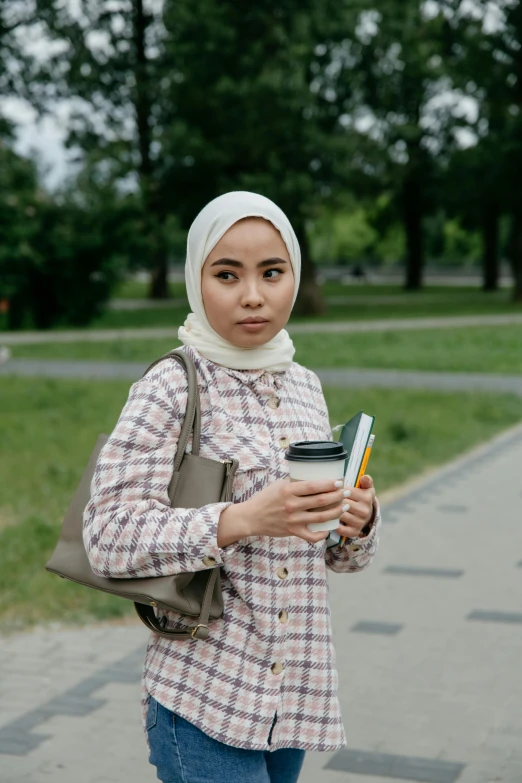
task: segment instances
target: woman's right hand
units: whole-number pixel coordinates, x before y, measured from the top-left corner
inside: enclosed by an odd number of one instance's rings
[[[312,543],[316,543],[326,538],[329,531],[310,532],[306,524],[324,522],[337,519],[343,514],[342,507],[347,504],[342,481],[329,480],[299,481],[277,480],[245,502],[239,505],[248,519],[249,535],[261,535],[275,537],[296,536]]]

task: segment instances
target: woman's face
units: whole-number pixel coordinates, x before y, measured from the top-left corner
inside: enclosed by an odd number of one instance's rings
[[[291,312],[294,293],[294,276],[287,248],[278,230],[264,218],[246,218],[237,222],[227,231],[208,256],[202,270],[202,299],[209,323],[221,337],[238,347],[252,348],[268,343],[286,324]]]

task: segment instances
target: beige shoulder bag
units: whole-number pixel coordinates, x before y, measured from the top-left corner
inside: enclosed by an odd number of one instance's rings
[[[83,513],[90,497],[90,487],[99,454],[108,437],[100,435],[77,490],[64,519],[59,541],[46,568],[62,577],[95,589],[104,591],[132,601],[141,620],[154,632],[164,637],[174,639],[189,638],[208,639],[208,621],[222,616],[223,607],[218,566],[208,570],[162,577],[129,579],[104,578],[94,574],[89,563],[83,541]],[[173,467],[173,473],[168,492],[172,508],[199,508],[207,504],[231,500],[233,478],[238,467],[238,461],[232,458],[223,462],[199,456],[201,421],[200,401],[195,366],[189,356],[179,349],[169,353],[154,362],[147,370],[145,374],[161,361],[172,360],[179,362],[186,369],[188,380],[188,392],[187,409],[180,434]],[[182,630],[167,631],[155,615],[153,606],[185,615],[188,623],[197,618],[195,626]],[[193,437],[191,454],[186,453],[186,447],[191,433]]]

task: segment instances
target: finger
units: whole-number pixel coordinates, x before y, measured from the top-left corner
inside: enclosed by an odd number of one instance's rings
[[[363,518],[353,515],[349,512],[342,514],[339,520],[340,526],[349,527],[356,530],[357,534],[364,528],[367,523],[369,519],[369,514],[367,517]]]
[[[369,489],[356,488],[351,490],[348,502],[352,503],[353,502],[366,503],[372,505],[375,497],[375,491],[373,488]]]
[[[318,524],[340,519],[343,512],[342,510],[342,506],[337,505],[337,506],[319,511],[305,511],[297,516],[294,520],[294,524],[298,526],[312,524]]]
[[[358,522],[353,523],[345,524],[344,523],[340,524],[337,530],[339,534],[343,537],[350,538],[356,538],[360,536],[363,526]]]
[[[346,517],[346,513],[355,518],[364,522],[370,518],[372,511],[372,504],[366,501],[362,502],[354,502],[351,498],[342,506],[345,510],[342,518]],[[345,508],[347,504],[349,508]]]
[[[333,492],[329,492],[315,495],[308,495],[302,496],[293,501],[297,510],[300,511],[312,511],[316,509],[336,508],[343,503],[344,497],[344,489],[337,489]]]
[[[315,544],[319,543],[327,538],[330,531],[321,531],[313,532],[308,529],[306,525],[301,528],[295,532],[296,536],[310,543]]]
[[[368,489],[373,488],[373,480],[371,476],[365,474],[361,478],[359,484],[361,489]]]
[[[291,493],[297,496],[314,495],[337,491],[343,487],[343,482],[340,480],[330,479],[326,480],[302,481],[293,481],[290,483]]]
[[[337,530],[338,534],[342,537],[347,538],[359,538],[361,530],[359,526],[355,527],[351,525],[340,524]]]

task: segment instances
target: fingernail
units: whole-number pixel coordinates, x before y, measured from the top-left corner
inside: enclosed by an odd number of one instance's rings
[[[343,496],[346,498],[347,498],[351,496],[351,490],[346,490],[343,492]]]
[[[348,504],[346,504],[342,506],[342,511],[343,513],[347,512],[350,508],[350,505]]]
[[[334,484],[335,488],[340,488],[342,487],[344,482],[342,480],[338,480],[337,482],[336,480]]]

